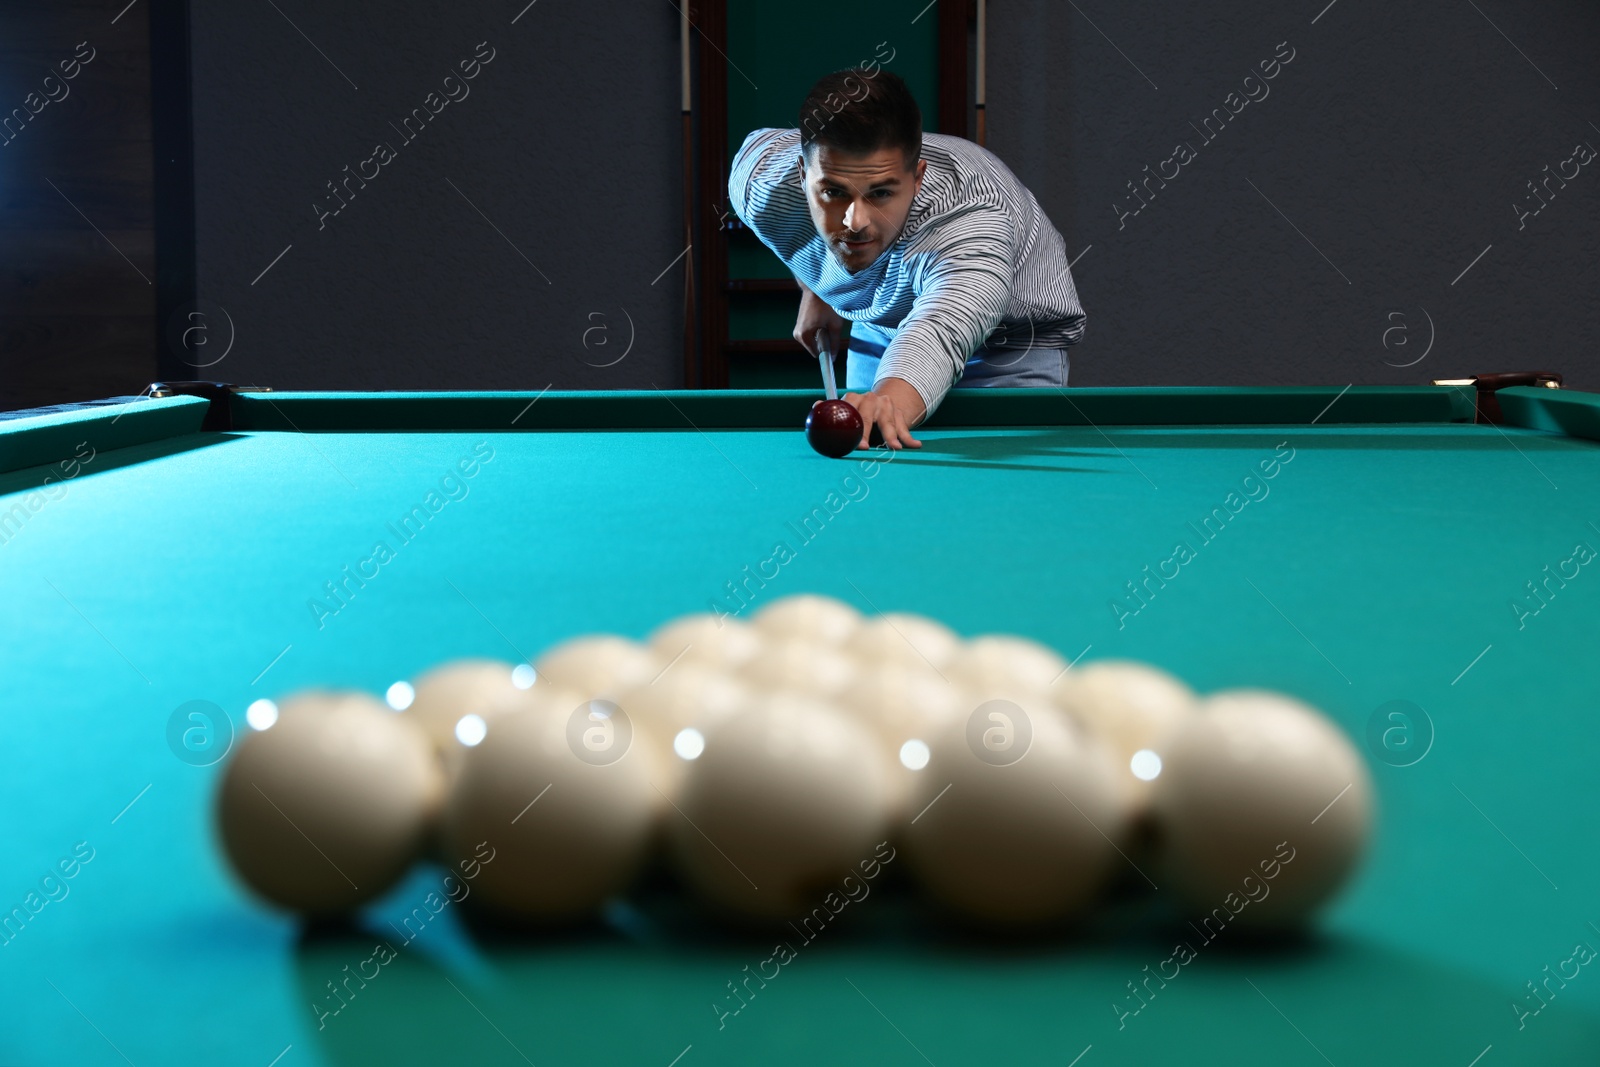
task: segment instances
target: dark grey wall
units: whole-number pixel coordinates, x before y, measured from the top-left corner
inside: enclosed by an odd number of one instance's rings
[[[1581,142],[1600,147],[1600,7],[1588,0],[1417,0],[1411,3],[1237,0],[1224,5],[1007,0],[990,4],[989,144],[1032,187],[1067,239],[1090,325],[1074,361],[1074,384],[1395,383],[1495,369],[1562,369],[1574,385],[1600,390],[1600,159],[1583,167],[1523,229],[1513,208]],[[642,387],[680,383],[682,262],[651,283],[681,251],[676,10],[669,4],[536,2],[512,25],[521,4],[473,0],[455,5],[282,2],[196,6],[193,26],[199,277],[211,331],[201,362],[233,336],[226,362],[203,373],[286,388]],[[484,40],[496,58],[408,145],[391,129]],[[384,140],[397,157],[320,230],[313,204]],[[1283,43],[1294,55],[1208,143],[1195,129]],[[1159,168],[1184,141],[1196,155],[1141,208],[1126,185]]]
[[[1079,259],[1073,271],[1089,318],[1085,341],[1074,351],[1073,384],[1402,383],[1483,370],[1556,369],[1581,388],[1600,389],[1600,158],[1585,166],[1522,228],[1513,204],[1536,206],[1526,184],[1556,170],[1581,142],[1600,149],[1600,6],[1591,1],[1415,0],[1406,3],[1234,0],[1224,5],[1162,2],[1131,5],[1095,0],[1006,0],[990,4],[989,144],[1035,192]],[[1193,129],[1286,40],[1295,57],[1208,143]],[[1159,167],[1182,141],[1197,155],[1135,215],[1119,219],[1119,211],[1139,207],[1126,185]]]
[[[148,4],[129,8],[62,0],[55,3],[0,3],[0,411],[140,392],[155,376],[155,223],[152,215],[151,92]]]
[[[284,388],[613,388],[681,385],[682,264],[666,270],[682,249],[677,11],[670,5],[601,1],[533,4],[480,0],[446,4],[277,0],[277,4],[195,4],[192,16],[198,287],[207,342],[193,362],[227,358],[197,374]],[[325,186],[356,171],[381,142],[395,155],[337,214],[321,220],[314,205],[340,206]],[[452,74],[450,91],[465,98],[445,105],[409,144],[395,128]],[[472,58],[481,41],[494,57],[463,84],[456,65]]]

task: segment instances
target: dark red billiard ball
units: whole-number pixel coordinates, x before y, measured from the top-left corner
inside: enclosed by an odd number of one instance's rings
[[[860,442],[864,427],[863,420],[855,407],[843,400],[826,400],[818,403],[808,413],[805,426],[807,441],[816,452],[832,458],[841,458],[853,451]]]

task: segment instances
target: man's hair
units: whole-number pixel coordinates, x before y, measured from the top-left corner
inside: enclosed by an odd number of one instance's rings
[[[809,162],[814,145],[824,145],[837,152],[864,156],[883,149],[901,149],[907,170],[913,169],[920,158],[922,139],[922,119],[918,105],[901,77],[879,67],[872,71],[857,67],[828,73],[814,84],[801,106],[798,123],[803,157]]]

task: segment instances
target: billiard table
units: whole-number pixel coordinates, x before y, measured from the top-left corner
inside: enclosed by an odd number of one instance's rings
[[[0,870],[0,1063],[273,1064],[767,1063],[1316,1064],[1593,1064],[1600,1061],[1600,976],[1586,967],[1600,945],[1600,803],[1596,802],[1600,514],[1600,396],[1525,386],[1499,390],[1499,422],[1481,422],[1471,389],[1422,387],[957,390],[921,431],[922,449],[825,459],[809,451],[800,428],[814,393],[794,392],[161,395],[0,422],[0,636],[5,682]],[[752,996],[733,991],[771,953],[773,937],[728,930],[656,870],[587,927],[534,934],[501,930],[440,893],[442,871],[425,865],[349,925],[306,927],[253,901],[225,867],[213,823],[216,782],[252,702],[315,686],[374,691],[457,656],[526,661],[566,636],[603,631],[638,637],[677,614],[713,610],[741,617],[796,592],[826,592],[869,612],[919,611],[966,634],[1022,633],[1079,662],[1115,657],[1151,661],[1205,691],[1252,685],[1288,692],[1327,711],[1370,761],[1379,812],[1366,863],[1304,938],[1264,942],[1226,931],[1210,940],[1163,909],[1163,894],[1131,877],[1095,919],[1069,934],[1006,940],[972,933],[926,909],[900,864]]]

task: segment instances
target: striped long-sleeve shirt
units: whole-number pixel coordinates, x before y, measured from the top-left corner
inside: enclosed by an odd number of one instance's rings
[[[732,164],[728,189],[733,210],[805,285],[846,320],[874,323],[894,333],[879,362],[877,378],[899,377],[916,387],[930,414],[963,373],[967,361],[981,347],[1064,347],[1080,340],[1086,325],[1062,239],[1029,190],[988,150],[960,137],[930,133],[921,135],[925,174],[900,235],[871,265],[852,275],[837,261],[812,223],[798,168],[800,130],[765,128],[749,133]]]

